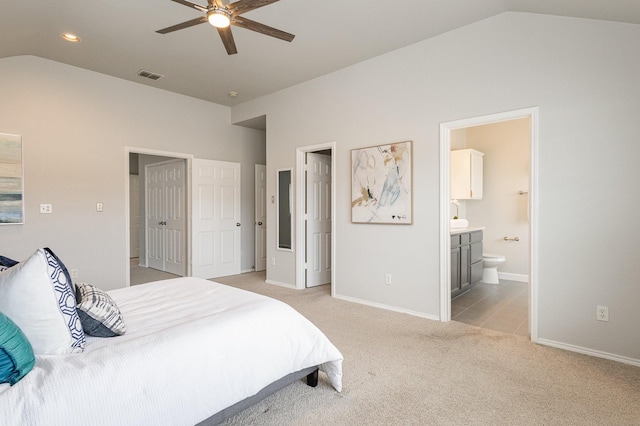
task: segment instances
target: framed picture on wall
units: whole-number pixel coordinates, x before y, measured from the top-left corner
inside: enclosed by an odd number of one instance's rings
[[[352,223],[403,224],[412,224],[412,141],[407,141],[351,150],[351,172],[352,176],[351,217]]]
[[[23,180],[22,143],[20,135],[4,134],[0,133],[0,225],[13,224],[24,224]]]

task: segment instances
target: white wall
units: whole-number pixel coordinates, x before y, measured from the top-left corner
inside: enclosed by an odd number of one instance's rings
[[[466,205],[466,217],[472,226],[485,226],[483,248],[486,253],[500,254],[506,256],[506,262],[500,267],[499,272],[519,275],[524,280],[529,273],[529,239],[528,194],[519,195],[519,191],[528,192],[530,170],[530,120],[526,118],[466,128],[466,147],[483,152],[483,198],[479,200],[467,200]],[[505,236],[512,238],[517,236],[519,241],[504,241]]]
[[[635,25],[532,14],[505,13],[233,108],[233,123],[267,114],[268,171],[273,177],[276,168],[295,166],[295,147],[336,140],[336,182],[336,294],[430,316],[439,316],[439,123],[535,106],[539,107],[539,337],[546,342],[640,361],[640,311],[636,305],[640,297],[638,253],[640,249],[640,222],[631,219],[621,228],[620,211],[630,216],[638,209],[637,184],[640,179],[638,135],[640,131],[640,87],[638,83],[640,26]],[[350,223],[349,152],[354,148],[405,140],[414,140],[414,225],[408,226],[358,225]],[[269,269],[268,275],[295,282],[294,256]],[[595,321],[597,304],[609,306],[612,319],[607,323]],[[273,226],[267,235],[271,250],[276,243]],[[392,273],[394,284],[388,287],[384,282],[385,273]],[[268,193],[274,193],[274,179],[268,180]]]
[[[23,135],[25,183],[26,224],[0,227],[0,254],[23,260],[39,247],[50,246],[70,268],[78,268],[81,279],[108,290],[124,286],[127,273],[125,226],[128,213],[125,209],[125,191],[128,175],[125,147],[129,146],[168,152],[192,154],[200,158],[242,162],[243,253],[242,268],[250,269],[253,264],[253,214],[254,164],[265,162],[265,132],[231,125],[229,108],[199,100],[35,57],[25,56],[0,59],[0,132]],[[40,202],[53,204],[53,214],[43,216],[37,212]],[[97,213],[95,204],[99,201],[104,203],[104,213]]]

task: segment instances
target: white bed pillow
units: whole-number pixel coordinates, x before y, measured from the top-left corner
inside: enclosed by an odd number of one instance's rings
[[[20,328],[29,340],[36,355],[56,355],[83,351],[86,339],[76,309],[75,296],[72,290],[66,269],[53,252],[48,249],[39,249],[25,261],[0,272],[0,310]]]

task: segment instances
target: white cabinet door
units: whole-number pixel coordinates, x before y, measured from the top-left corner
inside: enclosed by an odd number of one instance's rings
[[[450,151],[450,165],[451,171],[450,175],[451,199],[465,200],[466,199],[482,199],[483,193],[483,153],[470,149]]]
[[[241,189],[240,164],[236,163],[198,159],[193,159],[192,167],[192,275],[206,279],[230,275],[241,274],[241,202],[240,193]]]

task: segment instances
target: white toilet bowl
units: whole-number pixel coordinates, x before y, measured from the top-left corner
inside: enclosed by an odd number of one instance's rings
[[[499,280],[497,268],[504,263],[506,260],[505,256],[501,255],[494,254],[488,253],[483,253],[483,273],[482,282],[490,284],[499,284]]]

